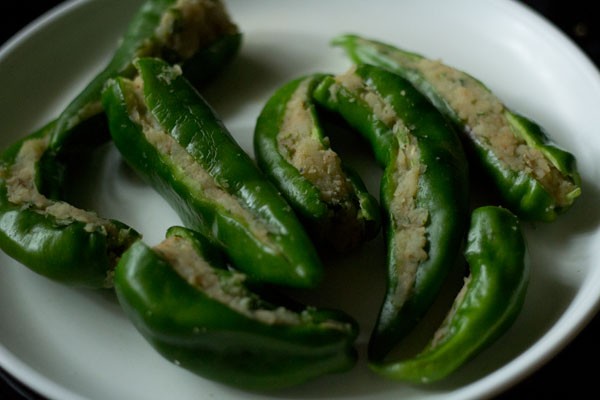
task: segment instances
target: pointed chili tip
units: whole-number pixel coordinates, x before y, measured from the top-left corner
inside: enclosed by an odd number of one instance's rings
[[[353,41],[359,39],[359,36],[355,34],[351,33],[347,33],[347,34],[338,35],[331,40],[330,44],[334,46],[344,46],[349,44]]]

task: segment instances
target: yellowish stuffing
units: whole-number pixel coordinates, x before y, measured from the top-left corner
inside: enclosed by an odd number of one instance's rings
[[[90,232],[100,231],[106,234],[106,229],[112,229],[112,224],[108,221],[99,217],[93,212],[80,209],[62,201],[55,201],[49,199],[39,192],[35,184],[36,165],[48,146],[48,137],[25,141],[16,157],[7,179],[7,196],[9,201],[14,204],[27,206],[50,215],[67,224],[73,221],[78,221],[86,224],[85,229]]]
[[[310,77],[298,86],[298,88],[287,105],[286,112],[277,138],[279,153],[292,165],[310,182],[319,190],[323,201],[330,203],[340,203],[348,198],[353,193],[352,188],[342,169],[341,161],[338,155],[331,149],[324,146],[319,139],[313,135],[313,129],[315,122],[309,108],[308,100],[309,96],[308,88]]]
[[[425,249],[427,243],[425,226],[428,220],[428,211],[417,206],[416,199],[420,177],[425,167],[420,162],[420,153],[417,141],[409,132],[403,121],[398,117],[389,101],[383,98],[352,70],[338,77],[337,82],[349,90],[359,94],[361,100],[368,104],[375,114],[396,136],[399,144],[394,166],[394,179],[396,183],[396,188],[389,208],[394,236],[392,241],[393,251],[392,257],[395,261],[398,279],[393,298],[394,302],[399,305],[403,304],[410,294],[416,278],[416,272],[420,264],[429,257]]]
[[[448,334],[449,322],[453,317],[460,306],[464,300],[469,286],[472,279],[471,274],[465,278],[463,286],[456,296],[454,301],[452,307],[446,316],[444,320],[438,329],[434,332],[433,337],[430,343],[429,347],[434,348],[440,344]]]
[[[199,255],[188,240],[174,236],[166,239],[153,249],[174,268],[176,272],[190,284],[212,299],[228,306],[239,313],[267,324],[275,324],[296,325],[301,322],[301,316],[283,307],[270,310],[253,308],[254,302],[249,293],[241,284],[245,278],[243,274],[231,272],[230,277],[223,278],[218,275],[214,268],[209,265],[206,260]],[[227,278],[227,282],[222,281]]]
[[[159,46],[167,48],[177,53],[181,58],[186,59],[190,57],[200,48],[204,47],[224,34],[232,34],[237,32],[237,26],[232,22],[222,1],[218,0],[179,0],[162,17],[161,21],[156,31]]]
[[[401,145],[396,158],[394,176],[397,183],[390,209],[395,235],[393,242],[394,259],[398,262],[397,272],[398,280],[393,301],[400,306],[410,295],[415,279],[418,266],[429,257],[425,249],[427,243],[425,226],[428,220],[428,213],[426,209],[420,208],[416,205],[419,178],[422,172],[422,167],[419,161],[420,154],[415,138],[409,135],[407,144]]]

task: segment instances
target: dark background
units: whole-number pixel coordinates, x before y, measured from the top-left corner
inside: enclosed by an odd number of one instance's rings
[[[600,316],[596,316],[589,324],[567,347],[540,369],[498,397],[497,400],[518,399],[549,399],[560,398],[577,399],[600,398],[600,379],[600,369],[598,365],[600,358]],[[600,67],[600,15],[593,10],[596,1],[584,0],[520,0],[541,14],[570,37],[590,58],[596,65]],[[3,1],[0,6],[0,15],[2,19],[0,26],[0,45],[38,16],[61,2],[57,0],[41,1]],[[42,399],[0,369],[0,400]]]

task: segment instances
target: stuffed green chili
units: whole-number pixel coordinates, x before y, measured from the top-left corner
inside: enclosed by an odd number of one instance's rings
[[[325,374],[349,370],[356,363],[357,353],[353,346],[358,330],[356,322],[342,312],[302,306],[297,309],[271,303],[249,288],[244,274],[228,269],[225,258],[210,240],[194,231],[174,226],[168,232],[165,240],[152,249],[139,240],[123,256],[116,270],[115,287],[119,302],[136,327],[160,354],[170,361],[201,376],[233,386],[254,390],[272,390],[299,384]]]

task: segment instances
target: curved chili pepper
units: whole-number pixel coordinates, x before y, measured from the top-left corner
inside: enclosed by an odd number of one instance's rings
[[[470,275],[455,300],[451,310],[424,350],[414,357],[404,360],[369,364],[372,369],[382,375],[392,379],[426,383],[437,381],[449,375],[487,347],[508,330],[521,311],[527,289],[529,278],[529,267],[526,244],[517,217],[506,209],[488,206],[475,209],[472,215],[471,223],[465,255],[470,268]]]
[[[311,95],[315,87],[325,75],[316,74],[310,76],[298,78],[279,88],[265,105],[258,118],[254,135],[254,147],[256,159],[259,166],[275,184],[298,214],[311,233],[314,243],[333,246],[338,252],[343,252],[375,236],[379,229],[380,221],[380,211],[376,200],[369,194],[360,178],[341,163],[339,156],[330,148],[329,140],[323,133]]]
[[[122,78],[110,82],[103,96],[103,100],[114,142],[126,161],[170,202],[179,213],[185,225],[213,238],[224,249],[234,265],[254,279],[266,282],[301,287],[313,287],[321,280],[322,266],[315,249],[291,208],[236,142],[215,113],[188,81],[182,76],[180,70],[158,59],[144,58],[134,62],[140,76],[133,80]]]
[[[367,65],[360,65],[341,76],[325,78],[313,93],[315,100],[323,106],[338,113],[368,140],[379,163],[385,168],[381,183],[381,201],[386,213],[385,233],[387,238],[388,282],[387,293],[369,344],[369,358],[376,360],[381,358],[416,325],[435,298],[448,272],[457,260],[466,229],[468,204],[468,167],[459,139],[445,119],[409,82],[397,75],[379,68]]]
[[[201,376],[230,385],[253,390],[270,390],[295,385],[325,374],[346,371],[355,364],[357,357],[353,344],[357,335],[357,323],[341,312],[304,307],[294,310],[267,302],[246,286],[245,275],[227,269],[225,261],[210,241],[196,232],[179,227],[169,229],[164,241],[151,249],[140,240],[125,252],[116,270],[115,287],[119,302],[138,330],[160,354],[170,361]]]
[[[227,14],[224,6],[220,0],[147,0],[132,18],[120,44],[107,66],[69,103],[59,116],[52,134],[49,148],[54,153],[59,153],[68,136],[72,135],[73,128],[90,117],[102,112],[101,99],[102,90],[107,80],[116,76],[132,76],[135,72],[132,62],[137,56],[160,57],[171,63],[181,63],[185,73],[199,83],[213,75],[237,53],[242,36]],[[80,134],[86,134],[79,129]]]
[[[498,189],[507,206],[522,218],[533,220],[551,221],[570,208],[581,193],[581,182],[574,155],[554,145],[543,129],[536,123],[510,110],[482,83],[468,74],[443,64],[383,43],[351,35],[344,35],[334,39],[333,43],[343,48],[353,61],[380,66],[399,74],[409,80],[445,115],[454,123],[476,155],[480,167],[487,172]]]
[[[95,213],[78,209],[64,201],[49,199],[38,190],[44,177],[41,172],[49,173],[46,168],[41,166],[40,160],[47,149],[54,123],[51,123],[38,131],[22,139],[5,150],[0,157],[0,246],[5,253],[39,274],[67,284],[93,288],[111,287],[114,267],[120,255],[131,243],[139,238],[139,234],[121,222],[99,218]],[[78,152],[87,150],[84,145],[72,147],[72,142],[68,151]],[[79,128],[90,129],[96,124],[82,124]]]

